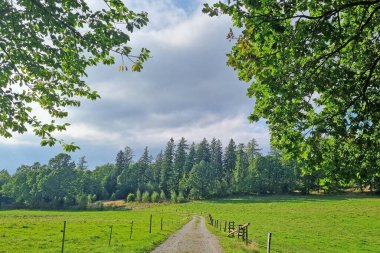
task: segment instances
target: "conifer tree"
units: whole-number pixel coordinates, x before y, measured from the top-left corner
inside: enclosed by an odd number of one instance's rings
[[[171,138],[169,142],[167,144],[166,148],[164,152],[161,169],[160,174],[160,181],[159,188],[165,192],[166,196],[170,196],[170,191],[168,183],[170,179],[172,176],[173,167],[174,151],[175,146],[173,138]]]

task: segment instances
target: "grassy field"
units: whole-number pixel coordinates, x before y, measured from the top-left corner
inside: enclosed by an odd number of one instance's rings
[[[172,233],[181,227],[189,219],[184,215],[156,213],[151,209],[145,207],[140,210],[126,211],[94,211],[80,212],[36,211],[0,211],[0,252],[8,253],[27,252],[61,252],[63,222],[67,221],[66,230],[65,253],[96,252],[102,253],[107,252],[148,252],[158,244],[163,241]],[[152,234],[149,233],[150,215],[152,212]],[[113,226],[111,244],[109,247],[110,226]],[[132,240],[130,236],[131,222],[133,219],[133,229]],[[163,231],[161,231],[161,216],[163,219]]]
[[[148,252],[172,233],[181,227],[188,219],[187,213],[202,214],[208,219],[208,213],[212,214],[214,218],[221,221],[224,229],[224,221],[234,221],[239,224],[250,222],[249,232],[250,238],[253,242],[248,246],[236,238],[227,238],[226,233],[209,225],[210,230],[217,235],[226,253],[253,252],[266,252],[266,240],[268,231],[272,233],[272,252],[306,253],[325,252],[331,253],[370,252],[380,252],[380,198],[348,195],[336,196],[275,196],[234,198],[209,201],[199,201],[172,205],[164,204],[151,206],[135,204],[130,205],[135,210],[129,211],[94,211],[78,212],[38,211],[0,211],[0,252],[60,252],[61,248],[63,220],[67,221],[65,252],[129,252]],[[149,234],[149,224],[150,214],[153,214],[152,234]],[[111,246],[108,245],[111,224],[113,228]],[[134,222],[132,239],[129,238],[132,219]],[[164,223],[164,229],[160,232],[160,222],[162,216]]]
[[[325,252],[337,253],[362,252],[380,252],[380,198],[370,197],[347,196],[325,196],[278,196],[235,198],[220,200],[189,203],[163,207],[167,211],[174,208],[184,212],[201,213],[207,217],[208,212],[212,214],[215,219],[221,220],[223,225],[225,220],[234,221],[240,224],[250,222],[249,233],[253,243],[246,248],[242,242],[235,238],[227,238],[225,232],[210,226],[210,230],[217,235],[226,252],[266,252],[266,241],[268,232],[272,233],[272,252],[306,253]]]

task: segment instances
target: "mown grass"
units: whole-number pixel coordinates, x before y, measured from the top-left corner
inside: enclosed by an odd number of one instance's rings
[[[217,235],[226,252],[266,252],[267,233],[272,232],[272,243],[271,252],[293,253],[300,252],[310,253],[321,252],[341,253],[354,252],[380,252],[380,198],[372,197],[360,197],[348,195],[341,196],[275,196],[234,198],[210,201],[193,202],[174,206],[165,206],[164,210],[168,211],[175,208],[182,212],[201,213],[208,219],[208,213],[212,213],[213,218],[222,221],[222,230],[209,226],[210,230]],[[223,228],[226,220],[235,222],[239,224],[250,223],[249,230],[249,236],[254,242],[248,246],[235,238],[227,238]]]
[[[58,211],[28,211],[24,210],[10,211],[0,211],[0,252],[12,253],[23,252],[61,252],[63,222],[67,221],[66,230],[65,253],[96,252],[102,253],[106,252],[148,252],[188,221],[188,217],[174,213],[158,213],[150,208],[144,208],[140,210],[126,211],[92,211],[74,212],[66,211],[62,212]],[[152,233],[149,233],[150,214],[153,214]],[[111,245],[109,246],[110,225],[113,226]],[[133,219],[133,230],[132,239],[129,238],[131,225]],[[161,217],[163,218],[163,232],[160,227]]]

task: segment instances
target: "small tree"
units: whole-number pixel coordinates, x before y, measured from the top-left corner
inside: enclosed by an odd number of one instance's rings
[[[154,190],[151,196],[151,201],[157,203],[160,201],[160,197],[158,193],[155,191]]]
[[[77,202],[78,200],[78,208],[82,210],[86,209],[87,207],[88,201],[88,197],[86,195],[82,194],[83,195],[78,196]]]
[[[141,202],[142,198],[141,192],[139,188],[136,193],[136,201]]]
[[[170,194],[171,200],[172,203],[177,203],[177,195],[175,191],[171,191],[171,196]]]
[[[180,203],[185,203],[186,202],[186,198],[185,200],[184,196],[182,192],[179,192],[177,199],[177,202]]]
[[[160,197],[160,202],[165,202],[167,199],[165,194],[163,190],[161,190]]]
[[[146,203],[149,202],[150,202],[150,195],[148,191],[145,191],[142,196],[142,202]]]
[[[127,196],[127,200],[126,198],[127,202],[131,202],[135,201],[135,194],[131,193],[130,192]]]

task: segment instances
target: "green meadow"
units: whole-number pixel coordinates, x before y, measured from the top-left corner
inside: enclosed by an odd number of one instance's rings
[[[307,253],[324,252],[338,253],[363,252],[379,252],[380,246],[380,198],[368,196],[344,195],[340,196],[272,196],[242,197],[203,201],[197,201],[180,204],[162,204],[151,207],[132,203],[133,210],[127,211],[28,211],[24,210],[0,211],[0,252],[61,252],[63,221],[67,221],[65,248],[65,252],[148,252],[185,224],[189,219],[188,214],[204,215],[207,222],[209,213],[222,224],[222,228],[208,227],[218,238],[226,253],[253,252],[266,252],[266,243],[268,231],[272,233],[272,242],[271,252]],[[253,241],[247,247],[242,241],[235,238],[228,238],[223,230],[225,221],[234,221],[238,224],[250,223],[249,230],[249,239]],[[153,214],[152,233],[149,233],[150,215]],[[132,239],[129,239],[132,219],[134,221]],[[113,226],[111,244],[109,245],[110,226]],[[161,218],[163,218],[163,230],[161,231]]]
[[[25,252],[61,252],[63,223],[66,221],[66,238],[64,248],[64,253],[95,252],[101,253],[108,252],[148,252],[188,221],[188,216],[167,213],[150,213],[148,208],[143,210],[123,211],[85,211],[81,212],[59,211],[28,211],[24,210],[10,211],[0,211],[0,252],[8,253]],[[150,229],[150,214],[152,214],[152,233],[149,233]],[[132,237],[130,240],[131,222],[133,220],[133,230]],[[112,232],[111,243],[109,243],[111,229],[112,225]],[[163,220],[163,229],[161,232],[161,217]]]
[[[210,230],[217,235],[226,252],[266,252],[267,233],[272,232],[271,252],[293,253],[298,252],[306,253],[325,252],[337,253],[362,252],[380,252],[380,198],[372,197],[360,197],[349,195],[341,196],[275,196],[234,198],[210,201],[201,201],[177,205],[175,208],[184,212],[201,213],[208,219],[208,213],[212,214],[213,218],[222,222],[222,231],[214,227],[209,226]],[[249,238],[253,242],[247,246],[236,238],[227,238],[224,229],[224,221],[234,221],[239,224],[250,223],[249,230]],[[174,206],[167,206],[166,211]]]

